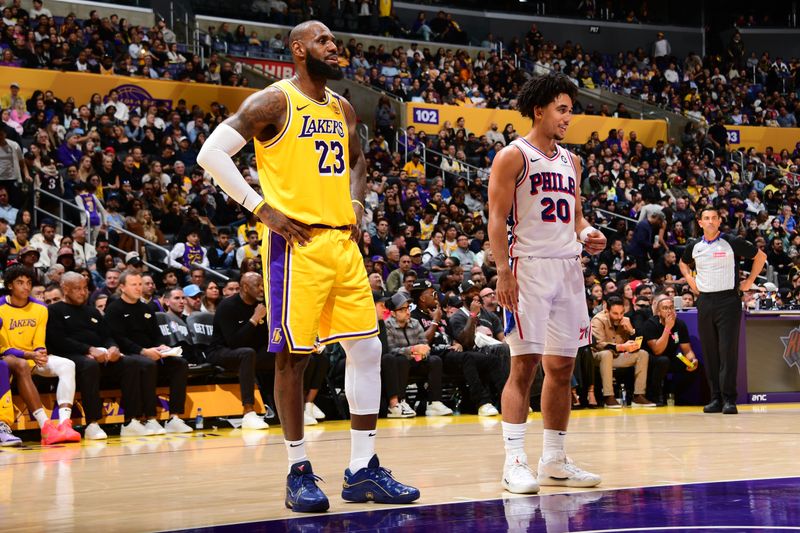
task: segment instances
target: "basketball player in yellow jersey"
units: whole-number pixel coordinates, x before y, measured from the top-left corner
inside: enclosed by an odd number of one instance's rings
[[[292,79],[280,81],[246,99],[235,114],[215,129],[203,145],[197,160],[215,179],[227,194],[258,216],[267,227],[262,244],[269,339],[263,339],[276,354],[275,397],[289,459],[285,505],[297,512],[319,512],[329,509],[328,499],[320,490],[305,451],[303,416],[303,375],[315,343],[340,342],[347,355],[345,389],[351,413],[351,459],[344,477],[343,500],[356,502],[409,503],[419,498],[419,490],[394,480],[388,470],[381,467],[374,449],[380,393],[380,360],[381,348],[370,288],[357,243],[366,189],[366,163],[355,128],[357,117],[350,103],[326,87],[327,79],[342,79],[333,33],[319,21],[308,21],[292,29],[288,40],[297,72]],[[254,140],[259,178],[264,199],[248,185],[231,159],[250,139]]]

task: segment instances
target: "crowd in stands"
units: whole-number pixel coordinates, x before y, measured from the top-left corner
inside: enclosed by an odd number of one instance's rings
[[[53,345],[52,352],[103,361],[119,351],[140,355],[141,363],[169,358],[187,362],[125,389],[141,404],[126,424],[131,432],[158,432],[148,402],[156,380],[171,386],[172,429],[184,432],[183,402],[189,365],[220,364],[239,375],[244,414],[254,413],[253,389],[257,384],[267,400],[271,394],[269,371],[275,360],[264,349],[264,310],[259,251],[263,225],[224,194],[195,162],[206,135],[230,113],[216,102],[207,109],[177,101],[173,107],[129,108],[114,91],[83,102],[51,91],[23,94],[14,81],[0,91],[3,119],[0,128],[0,268],[31,281],[31,297],[52,307],[69,293],[68,304],[88,308],[86,318],[107,321],[112,338],[85,340],[82,347]],[[644,147],[633,131],[594,132],[584,145],[570,147],[582,160],[581,190],[586,218],[606,232],[610,246],[596,258],[584,257],[587,307],[603,337],[581,355],[575,382],[576,404],[615,406],[609,375],[615,366],[634,366],[633,401],[640,405],[663,404],[666,397],[665,378],[670,368],[689,384],[695,376],[673,365],[677,349],[692,359],[691,346],[679,326],[673,344],[658,342],[665,325],[675,321],[675,297],[687,308],[694,304],[676,264],[688,239],[698,235],[694,214],[709,203],[719,208],[725,232],[740,234],[767,252],[769,267],[747,305],[753,307],[800,306],[800,235],[798,231],[800,143],[792,150],[742,153],[744,165],[731,162],[723,116],[717,115],[711,128]],[[510,125],[475,132],[462,118],[431,136],[405,127],[395,147],[396,118],[390,116],[368,144],[369,185],[361,246],[381,325],[384,412],[391,417],[450,415],[453,408],[472,409],[485,416],[495,415],[509,363],[501,317],[493,289],[497,269],[486,236],[487,171],[496,153],[519,135]],[[343,385],[342,351],[334,346],[326,349],[308,374],[305,421],[310,424],[325,416],[314,403],[326,377]],[[63,223],[33,212],[34,205],[57,214],[59,198],[74,204]],[[237,160],[244,176],[258,189],[255,159],[245,151]],[[242,319],[241,331],[217,319],[225,306]],[[448,382],[466,383],[463,403],[444,393]],[[142,319],[135,329],[127,328],[120,317],[135,307]],[[79,373],[75,379],[82,395],[95,383]],[[607,350],[629,353],[623,359],[605,356]],[[595,390],[595,359],[601,375]],[[252,428],[264,422],[250,414]]]
[[[525,59],[533,75],[553,71],[565,73],[580,87],[605,89],[685,115],[697,121],[714,122],[721,116],[727,124],[783,127],[796,127],[800,110],[800,60],[793,58],[785,60],[768,52],[748,51],[739,31],[733,34],[724,54],[703,57],[693,52],[686,57],[676,57],[664,32],[658,32],[650,46],[612,55],[586,50],[578,43],[567,42],[563,43],[544,42],[534,24],[524,39],[513,39],[506,45],[512,52]],[[604,109],[585,112],[629,118],[631,113]]]
[[[115,14],[103,16],[96,10],[91,11],[88,19],[80,20],[72,13],[64,17],[54,16],[41,0],[33,0],[33,9],[27,11],[16,1],[4,8],[0,26],[0,66],[7,66],[137,77],[239,86],[247,86],[247,81],[228,63],[223,63],[214,53],[202,62],[200,55],[188,52],[185,46],[179,45],[175,34],[161,18],[154,27],[136,26]]]

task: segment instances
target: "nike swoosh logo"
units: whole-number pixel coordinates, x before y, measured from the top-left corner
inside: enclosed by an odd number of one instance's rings
[[[241,324],[245,321],[243,320],[238,321],[239,324]]]
[[[530,159],[531,163],[534,163],[540,160],[542,158],[539,158],[535,159]]]
[[[296,110],[299,111],[301,111],[310,105],[311,104],[307,104],[303,106],[296,106]]]
[[[559,436],[563,436],[567,434],[564,432],[559,432]]]
[[[372,437],[376,436],[376,433],[370,433],[369,432],[368,437]]]
[[[130,314],[124,314],[123,316],[126,318],[130,316]]]
[[[288,445],[291,447],[298,447],[302,445],[302,443],[300,444],[296,444],[298,445],[292,444]]]
[[[507,438],[509,439],[505,439],[508,441],[523,440],[520,438]]]
[[[65,320],[70,318],[72,316],[70,315],[65,315],[64,318]]]

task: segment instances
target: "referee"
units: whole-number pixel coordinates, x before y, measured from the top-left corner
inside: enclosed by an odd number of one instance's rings
[[[699,224],[703,231],[703,237],[698,240],[692,240],[686,248],[680,263],[680,269],[693,292],[700,295],[697,300],[699,334],[707,366],[707,373],[712,397],[710,403],[703,408],[705,413],[737,414],[736,399],[739,330],[742,310],[740,293],[748,291],[765,265],[767,256],[750,242],[738,237],[721,234],[719,230],[721,220],[716,208],[707,205],[700,211]],[[754,260],[749,277],[737,285],[739,277],[738,257]],[[692,267],[697,273],[696,279],[692,274]]]

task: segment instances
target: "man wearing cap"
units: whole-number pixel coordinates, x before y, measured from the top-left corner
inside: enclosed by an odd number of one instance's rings
[[[404,275],[412,269],[412,264],[411,257],[404,255],[400,259],[398,268],[392,271],[387,278],[386,283],[387,290],[391,293],[396,293],[401,288],[404,279]]]
[[[420,322],[425,332],[427,342],[431,347],[431,353],[440,356],[443,361],[443,369],[445,373],[461,376],[465,379],[472,401],[478,409],[478,416],[494,416],[499,414],[493,403],[493,398],[491,393],[481,380],[481,375],[486,376],[489,381],[499,385],[498,396],[504,381],[496,372],[500,367],[490,355],[475,351],[465,351],[462,345],[454,340],[436,292],[430,280],[422,279],[413,284],[411,294],[416,306],[411,316]]]
[[[24,103],[24,99],[19,95],[20,89],[20,85],[16,82],[12,82],[9,88],[11,92],[5,95],[0,98],[0,109],[14,109],[18,100],[22,100]]]
[[[38,249],[28,245],[29,246],[23,246],[19,251],[17,255],[17,262],[32,270],[36,278],[38,279],[39,275],[35,268],[35,264],[39,261],[41,254]]]
[[[76,267],[75,260],[75,255],[73,249],[67,246],[59,248],[57,255],[57,264],[63,266],[65,272],[74,271]]]
[[[700,211],[699,224],[703,231],[702,239],[689,241],[680,263],[680,268],[693,292],[699,295],[696,304],[698,311],[698,330],[707,367],[707,375],[712,395],[711,402],[703,408],[705,413],[736,414],[738,351],[742,304],[740,294],[749,290],[766,263],[767,255],[743,238],[722,234],[719,229],[722,222],[715,207],[707,206]],[[744,281],[739,281],[739,257],[753,260],[750,274]],[[697,276],[693,276],[692,269],[696,270]]]
[[[411,154],[412,158],[404,165],[403,169],[407,174],[409,178],[417,179],[425,174],[425,169],[424,165],[420,162],[420,154],[416,151]]]
[[[186,318],[191,314],[201,312],[203,291],[200,286],[193,284],[189,284],[183,288],[183,293],[185,297],[185,306],[183,312],[183,317]]]
[[[433,280],[428,269],[423,266],[422,261],[422,251],[419,247],[415,247],[410,250],[409,255],[411,259],[411,269],[417,273],[418,279],[422,279]]]
[[[428,382],[427,395],[426,416],[442,416],[451,415],[453,411],[441,402],[442,389],[441,385],[443,369],[442,360],[438,355],[431,355],[431,348],[427,342],[425,332],[419,321],[411,317],[410,306],[411,300],[405,294],[396,294],[388,301],[388,306],[391,311],[391,315],[386,321],[387,341],[389,352],[396,357],[403,357],[408,360],[410,370],[418,376],[425,376]],[[400,378],[402,397],[405,398],[405,386],[408,380]]]
[[[126,253],[124,262],[126,266],[126,270],[130,272],[134,272],[142,274],[144,270],[144,264],[138,252],[134,251]]]
[[[450,323],[454,336],[466,350],[472,350],[476,348],[475,339],[476,332],[481,332],[501,342],[505,339],[502,325],[497,320],[496,314],[486,312],[483,308],[479,294],[482,288],[471,280],[467,280],[462,283],[460,287],[462,306],[450,319]]]

